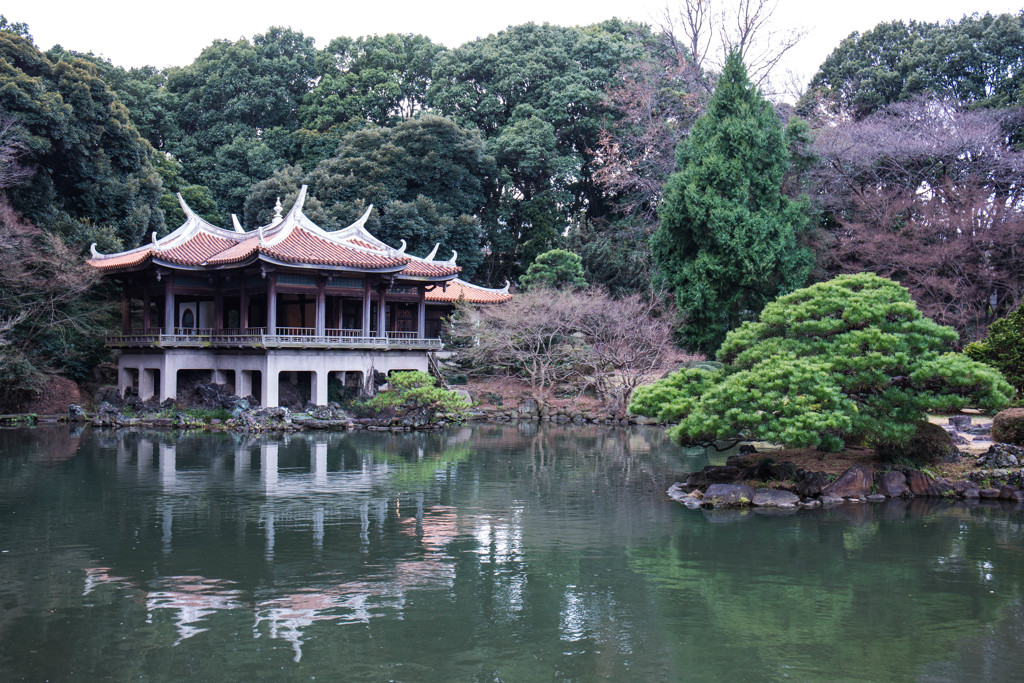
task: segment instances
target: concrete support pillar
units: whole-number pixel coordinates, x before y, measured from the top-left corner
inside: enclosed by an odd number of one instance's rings
[[[211,371],[211,379],[213,383],[218,384],[227,384],[228,380],[227,373],[228,371],[220,369],[215,369]]]
[[[276,276],[270,273],[267,277],[267,335],[276,335],[277,323],[276,288]]]
[[[246,370],[236,370],[235,385],[235,393],[237,396],[244,397],[251,395],[252,391],[252,371]]]
[[[371,315],[371,290],[369,280],[367,277],[364,284],[364,294],[362,308],[362,315],[363,319],[362,326],[362,337],[370,337]]]
[[[315,310],[315,336],[325,336],[326,308],[325,284],[322,278],[318,278]]]
[[[311,371],[311,398],[313,403],[320,406],[327,405],[328,401],[328,379],[329,373],[325,371]]]
[[[264,407],[278,407],[279,403],[279,379],[276,364],[272,365],[268,359],[267,368],[262,374],[261,401]]]
[[[168,399],[175,399],[177,392],[177,368],[173,363],[165,362],[164,367],[161,371],[160,384],[159,401],[162,402]]]
[[[149,333],[152,325],[151,316],[151,301],[149,291],[147,288],[143,293],[143,317],[142,315],[143,333]]]
[[[156,370],[151,368],[139,368],[138,395],[141,400],[146,401],[152,398],[155,392]]]
[[[120,366],[118,372],[118,393],[123,398],[127,390],[133,386],[133,368]]]

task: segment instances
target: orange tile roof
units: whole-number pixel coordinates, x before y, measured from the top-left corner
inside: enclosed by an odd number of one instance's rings
[[[179,196],[187,221],[175,231],[150,245],[117,254],[100,255],[93,249],[93,258],[87,262],[101,271],[114,272],[146,267],[151,259],[157,262],[200,269],[229,266],[262,256],[269,260],[290,264],[353,269],[367,271],[382,270],[410,278],[449,280],[461,270],[453,261],[435,261],[414,257],[399,250],[392,249],[378,240],[363,228],[369,209],[359,221],[342,230],[332,233],[323,231],[300,212],[307,192],[305,186],[287,216],[279,217],[274,224],[250,232],[223,230],[199,218]]]
[[[428,290],[425,295],[426,301],[433,302],[453,303],[462,300],[468,303],[479,304],[501,303],[511,299],[512,295],[505,290],[484,288],[459,279],[455,279],[448,282],[444,290],[440,285]]]

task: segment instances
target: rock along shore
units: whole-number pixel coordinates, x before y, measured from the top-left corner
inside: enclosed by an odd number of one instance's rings
[[[835,478],[825,473],[803,470],[788,462],[776,463],[764,454],[753,452],[731,456],[724,466],[709,466],[688,475],[685,481],[675,483],[667,491],[668,496],[692,509],[753,507],[758,508],[803,509],[849,503],[883,502],[892,499],[930,498],[967,501],[996,500],[1024,504],[1024,448],[997,442],[980,456],[962,455],[966,458],[975,458],[974,469],[963,480],[952,480],[917,469],[880,466],[854,465]]]

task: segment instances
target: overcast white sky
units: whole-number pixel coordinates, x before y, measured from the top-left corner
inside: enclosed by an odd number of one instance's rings
[[[137,0],[5,0],[0,11],[9,21],[27,22],[38,46],[45,50],[57,43],[69,49],[100,54],[122,67],[188,65],[213,39],[250,37],[272,26],[287,26],[314,37],[321,47],[334,37],[392,33],[420,33],[451,47],[494,33],[510,25],[531,21],[567,25],[589,24],[615,16],[650,23],[664,10],[665,0],[608,1],[520,0],[497,2],[459,0],[292,2],[285,0],[250,0],[246,2],[225,2],[221,0],[174,0],[154,4]],[[1024,3],[993,0],[859,0],[840,2],[833,0],[780,0],[774,21],[778,29],[805,27],[809,33],[780,67],[809,79],[838,42],[853,31],[866,31],[882,21],[914,19],[928,21],[958,19],[971,12],[1019,12]]]

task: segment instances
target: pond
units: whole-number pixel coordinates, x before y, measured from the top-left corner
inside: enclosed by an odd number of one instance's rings
[[[678,448],[654,428],[541,427],[533,423],[463,427],[440,433],[306,434],[252,438],[146,432],[70,432],[65,428],[0,430],[0,680],[455,680],[482,681],[574,680],[1011,680],[1024,668],[1024,512],[1018,507],[917,500],[785,514],[689,511],[663,494],[677,473],[705,464],[707,456]]]

